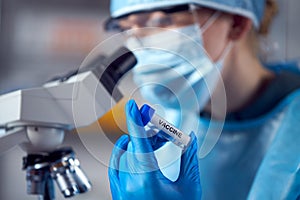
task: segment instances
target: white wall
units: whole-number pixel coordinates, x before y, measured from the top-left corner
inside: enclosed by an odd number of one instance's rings
[[[268,60],[273,61],[277,61],[296,60],[300,61],[300,48],[299,50],[300,43],[300,39],[299,37],[300,33],[300,29],[299,22],[300,16],[299,12],[300,6],[300,1],[296,0],[277,0],[279,7],[279,13],[275,20],[271,29],[271,32],[269,36],[269,41],[273,50],[271,52],[268,56]]]

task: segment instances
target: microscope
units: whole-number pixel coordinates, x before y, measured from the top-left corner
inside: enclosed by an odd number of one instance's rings
[[[55,199],[54,184],[55,181],[65,198],[71,197],[81,193],[85,193],[91,189],[91,184],[80,166],[80,162],[76,157],[74,150],[70,147],[61,147],[64,138],[65,132],[76,128],[85,127],[93,123],[106,113],[121,100],[123,96],[116,85],[123,75],[133,68],[137,61],[132,52],[131,52],[123,46],[110,56],[99,60],[91,65],[75,71],[73,71],[64,76],[53,79],[41,87],[20,90],[0,96],[0,128],[5,130],[4,134],[0,134],[0,153],[4,152],[18,144],[27,154],[23,159],[23,170],[26,170],[27,194],[38,195],[39,199],[50,200]]]

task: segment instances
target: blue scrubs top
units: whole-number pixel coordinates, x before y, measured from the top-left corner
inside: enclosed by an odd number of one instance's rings
[[[295,129],[300,122],[300,114],[296,116],[295,113],[300,111],[300,75],[286,71],[282,71],[277,73],[276,77],[264,90],[258,99],[253,102],[246,108],[239,112],[228,114],[220,137],[216,144],[207,156],[203,158],[199,158],[199,163],[201,183],[203,191],[202,200],[224,199],[237,200],[244,199],[295,199],[300,198],[300,127]],[[205,113],[201,113],[200,123],[201,125],[201,130],[198,136],[199,148],[202,145],[208,129],[212,123],[217,128],[218,122],[210,121],[210,116]],[[285,140],[289,144],[282,148],[282,146]]]

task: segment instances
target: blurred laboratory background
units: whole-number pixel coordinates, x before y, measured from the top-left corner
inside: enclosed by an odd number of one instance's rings
[[[53,77],[78,68],[83,60],[94,47],[101,41],[108,37],[104,32],[102,26],[104,21],[109,15],[109,0],[0,0],[0,21],[1,41],[0,68],[0,94],[23,88],[39,86]],[[30,196],[26,194],[26,175],[22,168],[22,157],[27,154],[18,147],[16,147],[0,155],[0,200],[24,200],[37,199],[37,196]],[[83,168],[93,185],[92,191],[73,198],[74,199],[111,199],[109,189],[107,174],[107,167],[90,154],[84,146],[79,138],[76,134],[66,134],[64,146],[72,146]],[[55,184],[56,194],[56,199],[65,199]],[[111,148],[107,147],[103,153],[109,157]],[[98,141],[95,145],[105,145]]]
[[[109,15],[109,0],[0,0],[0,95],[15,90],[30,87],[38,86],[53,77],[78,68],[85,57],[97,44],[111,36],[103,31],[102,24]],[[268,44],[263,55],[265,60],[269,62],[280,61],[300,61],[300,48],[300,31],[299,20],[300,0],[279,0],[280,11],[273,26],[270,37],[266,39]],[[36,199],[36,197],[27,195],[26,190],[25,173],[22,169],[22,157],[26,155],[18,146],[0,155],[0,200],[27,200]],[[65,145],[72,146],[81,162],[82,167],[93,184],[93,188],[91,192],[74,197],[74,199],[111,199],[107,174],[107,167],[85,148],[77,134],[66,134]],[[94,140],[93,148],[102,147],[100,152],[105,160],[109,158],[111,147],[100,140]],[[56,189],[56,199],[64,199],[57,187]]]

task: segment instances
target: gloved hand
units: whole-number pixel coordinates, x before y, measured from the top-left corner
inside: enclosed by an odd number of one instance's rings
[[[118,140],[113,150],[111,157],[109,172],[110,185],[113,199],[116,200],[137,200],[144,199],[148,200],[169,199],[201,199],[201,189],[199,172],[197,154],[197,142],[195,135],[191,134],[192,140],[191,144],[183,154],[181,158],[181,164],[180,175],[177,181],[173,182],[164,177],[159,168],[153,152],[153,137],[148,137],[143,125],[140,112],[135,102],[132,100],[126,104],[126,113],[129,136],[125,135]]]

